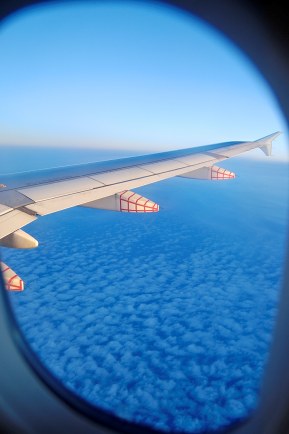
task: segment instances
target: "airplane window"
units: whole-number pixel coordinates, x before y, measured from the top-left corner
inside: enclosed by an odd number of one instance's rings
[[[125,211],[129,209],[130,197],[135,194],[147,198],[154,212],[120,212],[84,206],[71,207],[39,217],[38,207],[35,220],[21,228],[40,243],[37,248],[23,249],[1,247],[2,274],[9,273],[10,299],[16,319],[28,343],[44,366],[66,389],[103,411],[128,421],[166,432],[206,432],[225,428],[248,417],[257,408],[259,390],[270,347],[282,277],[287,229],[288,199],[288,155],[286,151],[287,134],[284,119],[269,86],[248,59],[224,37],[206,24],[168,6],[141,3],[73,2],[32,7],[9,18],[2,27],[0,39],[1,76],[0,201],[9,185],[21,187],[21,201],[29,195],[35,170],[117,159],[230,141],[253,141],[277,131],[284,131],[273,143],[272,157],[267,157],[258,149],[232,159],[224,156],[213,180],[174,177],[134,188],[130,196],[123,196]],[[120,162],[104,163],[101,170],[113,163],[109,176],[113,177]],[[94,179],[103,186],[107,179],[103,173]],[[8,213],[6,201],[0,211]],[[31,172],[24,175],[10,175],[18,172]],[[151,162],[145,170],[154,171]],[[41,172],[38,177],[48,176],[48,172]]]

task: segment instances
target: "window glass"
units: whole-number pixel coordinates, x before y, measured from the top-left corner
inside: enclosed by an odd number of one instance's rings
[[[284,121],[270,89],[251,63],[225,38],[199,20],[168,7],[139,3],[74,3],[29,8],[8,19],[1,29],[0,42],[1,73],[0,138],[0,174],[5,174],[130,156],[234,140],[254,140],[280,130],[284,132],[273,144],[273,156],[269,159],[258,150],[219,164],[237,175],[235,179],[216,181],[174,178],[133,190],[160,205],[159,213],[126,213],[76,207],[38,219],[23,229],[39,241],[39,246],[32,250],[1,249],[2,259],[25,281],[25,291],[10,293],[11,303],[18,322],[29,344],[43,363],[64,386],[97,407],[127,420],[166,431],[199,432],[221,428],[246,417],[256,408],[263,373],[269,351],[281,284],[287,228],[288,162]]]

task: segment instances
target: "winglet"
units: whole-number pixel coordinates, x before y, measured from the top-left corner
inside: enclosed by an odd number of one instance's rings
[[[283,134],[279,131],[264,137],[255,141],[256,143],[260,142],[260,144],[259,148],[263,151],[266,156],[271,156],[272,152],[272,142],[281,134]]]

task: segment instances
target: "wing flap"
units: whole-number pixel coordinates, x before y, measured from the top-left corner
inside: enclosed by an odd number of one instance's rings
[[[149,164],[145,164],[141,166],[141,168],[155,174],[159,174],[165,172],[173,171],[174,170],[186,168],[187,164],[176,159],[172,160],[168,160]]]
[[[183,157],[178,158],[178,161],[184,164],[184,166],[189,166],[194,165],[201,164],[202,166],[207,164],[210,165],[210,163],[216,161],[216,153],[213,157],[209,150],[208,153],[203,153],[195,155],[191,155]],[[220,159],[222,159],[221,155],[220,157],[219,155]]]
[[[147,171],[147,175],[148,176],[134,179],[129,179],[112,183],[112,184],[93,189],[89,191],[84,191],[76,193],[64,195],[59,197],[44,199],[26,206],[27,209],[42,216],[76,206],[101,199],[112,195],[124,190],[130,190],[156,182],[169,178],[180,175],[192,170],[192,168],[197,169],[202,167],[202,164],[198,164],[193,166],[186,166],[180,169],[176,169],[157,174],[153,174]],[[106,174],[107,178],[106,182],[109,182],[109,174]],[[120,179],[124,178],[122,173]],[[117,181],[115,177],[113,181]],[[115,176],[117,177],[117,170]]]
[[[143,167],[136,166],[130,168],[120,169],[112,171],[109,171],[105,173],[94,174],[90,175],[91,178],[99,182],[103,185],[110,185],[124,182],[130,180],[136,179],[145,178],[151,174],[147,171],[143,169]]]
[[[67,195],[62,197],[43,200],[33,204],[27,206],[28,209],[40,215],[45,215],[76,206],[101,199],[112,195],[118,193],[123,190],[128,190],[148,184],[159,181],[161,179],[156,175],[151,175],[149,177],[131,181],[124,182],[106,186],[88,191]]]
[[[5,214],[13,209],[14,208],[9,207],[5,205],[0,204],[0,216]]]
[[[50,183],[51,184],[47,184],[20,189],[19,192],[23,194],[31,199],[36,202],[41,200],[64,196],[65,195],[83,191],[89,190],[103,186],[103,184],[95,180],[88,177],[83,177],[70,180]]]

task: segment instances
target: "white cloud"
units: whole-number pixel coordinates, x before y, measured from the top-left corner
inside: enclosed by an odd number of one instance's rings
[[[155,192],[159,203],[170,192],[171,209],[151,218],[145,215],[133,218],[105,213],[87,213],[81,209],[74,209],[62,214],[61,226],[57,226],[58,214],[30,226],[34,236],[46,243],[36,251],[26,252],[5,251],[5,259],[26,280],[26,289],[23,294],[12,294],[12,302],[19,321],[31,345],[49,369],[74,391],[99,407],[111,411],[120,416],[167,430],[198,431],[222,427],[245,416],[255,407],[261,378],[268,351],[276,310],[283,257],[282,243],[285,236],[285,226],[279,223],[280,231],[276,234],[274,227],[268,224],[268,215],[262,217],[257,211],[246,224],[246,215],[239,219],[225,213],[223,222],[216,219],[216,215],[227,209],[227,199],[233,197],[230,189],[219,192],[218,201],[211,205],[216,193],[212,184],[206,184],[198,191],[194,190],[194,184],[182,183],[182,190],[177,179],[176,184],[168,183]],[[266,203],[266,198],[248,190],[247,194],[261,207]],[[240,199],[236,196],[230,207]],[[81,218],[81,225],[77,225],[77,217]],[[201,201],[205,193],[207,201]],[[281,201],[278,206],[283,213]]]

